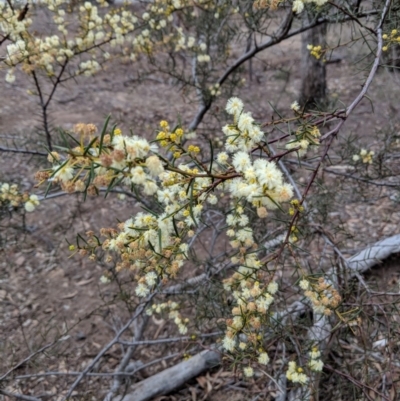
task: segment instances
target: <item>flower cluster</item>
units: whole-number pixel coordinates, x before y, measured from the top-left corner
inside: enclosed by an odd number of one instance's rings
[[[11,8],[9,2],[2,2],[0,5],[0,11],[2,16],[2,20],[0,25],[0,29],[4,35],[4,37],[8,37],[11,40],[16,42],[20,39],[20,35],[28,29],[32,24],[32,19],[27,16],[28,7],[23,8],[18,10],[16,6],[16,10]]]
[[[269,363],[270,359],[267,352],[260,352],[258,357],[258,361],[257,362],[262,365],[266,365]],[[248,366],[243,369],[244,376],[247,377],[252,377],[254,374],[254,369],[250,366]],[[243,346],[247,345],[245,343],[241,343],[243,347],[242,350],[243,350],[247,349]]]
[[[58,73],[62,73],[71,59],[85,55],[86,59],[68,73],[72,75],[92,75],[101,69],[101,63],[109,58],[109,53],[100,50],[103,45],[109,42],[111,46],[124,44],[126,35],[134,31],[138,18],[124,8],[100,14],[98,7],[89,2],[85,2],[76,13],[80,28],[74,34],[73,38],[67,39],[70,35],[67,29],[71,24],[72,15],[67,14],[68,0],[45,0],[40,2],[41,6],[46,8],[52,16],[57,31],[48,36],[39,34],[31,29],[32,21],[29,17],[28,7],[25,12],[28,16],[21,17],[22,10],[18,15],[10,2],[0,3],[0,11],[2,15],[2,22],[0,26],[0,31],[11,43],[7,45],[4,63],[8,69],[6,80],[12,83],[15,79],[15,67],[21,63],[21,68],[25,73],[30,74],[35,71],[43,71],[50,77]],[[100,6],[109,6],[105,1],[100,1]]]
[[[400,35],[397,29],[393,29],[390,33],[391,34],[384,34],[382,35],[382,39],[386,42],[382,49],[385,52],[389,49],[391,45],[400,43]]]
[[[207,49],[207,45],[204,43],[199,44],[200,54],[197,55],[197,59],[199,63],[207,63],[211,61],[211,60],[210,56],[206,53]]]
[[[237,176],[224,183],[225,190],[230,194],[231,204],[230,212],[226,217],[226,222],[228,227],[227,234],[230,239],[230,244],[236,252],[231,259],[232,263],[238,266],[236,272],[224,282],[224,289],[232,294],[234,301],[234,305],[232,309],[232,317],[226,320],[227,328],[222,344],[225,350],[232,352],[252,352],[253,357],[257,356],[257,363],[267,364],[269,360],[268,354],[262,348],[262,331],[269,324],[268,312],[279,287],[269,274],[264,274],[261,270],[262,264],[257,255],[258,246],[254,237],[246,207],[251,206],[255,208],[259,218],[266,218],[269,210],[275,210],[282,202],[287,202],[293,197],[293,189],[291,185],[284,182],[282,173],[275,163],[262,158],[252,160],[249,155],[251,151],[262,139],[264,134],[255,122],[250,113],[244,111],[243,102],[237,98],[232,98],[227,103],[226,110],[233,118],[233,124],[226,125],[222,130],[227,137],[225,145],[226,152],[222,152],[217,155],[219,165],[236,172]],[[251,376],[252,369],[250,365],[244,371],[245,376]]]
[[[317,347],[313,347],[311,351],[309,353],[310,358],[308,364],[308,365],[312,371],[317,372],[321,372],[323,368],[323,363],[321,359],[320,360],[321,353],[318,349]]]
[[[218,83],[215,84],[210,86],[209,88],[211,96],[215,96],[215,97],[220,95],[221,93],[220,84]]]
[[[291,185],[284,182],[282,173],[274,162],[270,162],[264,159],[256,159],[253,163],[247,153],[239,150],[233,157],[232,164],[236,171],[241,173],[241,176],[232,179],[227,186],[233,198],[240,199],[244,199],[258,209],[258,213],[259,217],[266,217],[266,212],[265,208],[272,210],[276,209],[280,203],[289,201],[293,195],[293,189]]]
[[[294,215],[296,211],[301,212],[299,213],[304,212],[304,206],[302,206],[299,200],[295,199],[290,202],[291,206],[289,210],[289,214],[292,216]]]
[[[188,329],[186,325],[190,322],[188,318],[183,318],[179,311],[179,307],[180,307],[178,303],[171,301],[167,301],[169,302],[157,304],[153,304],[152,307],[147,309],[146,312],[149,316],[153,315],[155,313],[159,314],[168,312],[168,318],[174,322],[177,326],[179,330],[179,333],[183,335],[187,334]]]
[[[320,313],[328,316],[332,314],[332,311],[336,309],[341,301],[341,297],[337,291],[331,284],[327,283],[323,277],[321,277],[317,280],[310,280],[304,277],[299,283],[300,288],[304,291],[305,296],[309,299],[313,308],[316,313]]]
[[[118,226],[118,231],[105,228],[101,230],[101,235],[107,238],[102,244],[102,248],[108,251],[117,253],[122,260],[117,265],[117,271],[124,269],[141,272],[141,277],[138,277],[138,284],[136,288],[136,294],[141,297],[148,295],[157,282],[166,275],[175,277],[185,258],[183,247],[179,238],[176,234],[172,235],[174,228],[171,219],[166,218],[166,215],[156,216],[151,214],[139,212],[135,217],[126,221]]]
[[[298,102],[296,101],[294,101],[291,105],[290,107],[292,111],[293,110],[296,113],[300,111],[300,106]]]
[[[152,195],[157,191],[156,178],[163,170],[162,163],[157,156],[148,155],[150,151],[158,149],[146,140],[137,136],[129,137],[121,135],[120,130],[116,129],[112,132],[101,137],[96,136],[97,128],[92,124],[77,124],[74,129],[75,133],[79,136],[78,146],[72,149],[65,160],[56,152],[51,152],[48,158],[53,164],[53,169],[38,173],[37,178],[41,181],[48,179],[53,182],[60,184],[64,191],[71,193],[88,191],[92,195],[96,195],[101,187],[106,187],[113,181],[117,180],[122,181],[127,185],[140,186],[145,194]]]
[[[97,72],[101,70],[101,67],[99,63],[95,60],[89,60],[85,62],[81,62],[79,66],[80,70],[79,73],[85,75],[85,76],[89,76],[93,75]]]
[[[77,7],[68,0],[40,0],[38,5],[52,21],[48,32],[39,32],[35,27],[39,13],[32,13],[30,7],[14,0],[0,3],[0,11],[2,18],[0,24],[0,36],[4,38],[6,50],[2,63],[6,71],[6,80],[10,83],[15,82],[17,69],[33,77],[34,90],[27,91],[32,95],[39,95],[38,85],[42,85],[40,78],[49,78],[54,86],[58,86],[60,82],[79,76],[90,76],[102,70],[107,61],[118,56],[125,60],[129,59],[135,61],[142,55],[154,57],[158,53],[170,54],[185,51],[195,60],[202,72],[208,71],[211,59],[212,43],[201,34],[202,27],[192,29],[194,22],[213,14],[215,21],[210,29],[220,29],[218,19],[234,16],[238,13],[240,7],[231,7],[229,3],[213,2],[206,0],[155,0],[144,5],[145,10],[134,10],[127,4],[120,6],[114,5],[107,10],[109,3],[105,0],[97,0],[97,5],[87,1],[83,2]],[[218,96],[221,90],[215,85],[210,91],[211,96]],[[207,96],[207,82],[200,80],[201,89]],[[184,18],[189,24],[175,24],[178,19]],[[225,58],[229,55],[228,47],[225,43],[226,53]],[[113,50],[118,47],[118,51]]]
[[[266,327],[270,324],[269,317],[270,307],[274,301],[274,297],[278,290],[278,284],[274,281],[268,282],[268,274],[263,275],[260,270],[261,264],[254,251],[254,246],[251,252],[246,252],[246,246],[253,242],[247,235],[245,242],[241,242],[237,239],[231,242],[234,247],[239,246],[239,255],[232,258],[232,262],[240,264],[237,271],[228,279],[224,283],[225,290],[232,294],[234,301],[234,305],[231,312],[233,317],[226,319],[227,328],[222,343],[223,348],[231,353],[244,354],[249,361],[256,362],[263,365],[267,365],[269,361],[268,353],[263,349],[263,333]],[[245,376],[249,377],[253,375],[251,365],[244,369]]]
[[[286,378],[294,383],[298,383],[302,385],[308,384],[307,383],[309,379],[305,373],[304,372],[303,368],[297,366],[296,362],[294,361],[290,361],[288,365],[288,369],[286,373]]]
[[[18,186],[15,184],[2,183],[0,187],[0,198],[1,206],[7,205],[11,205],[13,207],[19,207],[23,201],[23,198],[18,189]]]
[[[309,3],[314,4],[317,6],[321,6],[325,5],[328,1],[329,0],[294,0],[293,3],[292,10],[297,14],[299,14],[304,10],[305,4]]]
[[[225,281],[224,288],[228,291],[232,292],[236,304],[232,309],[232,314],[233,318],[227,319],[227,330],[223,342],[223,347],[228,351],[232,352],[236,349],[242,349],[251,348],[258,349],[259,353],[260,361],[265,360],[261,355],[265,352],[259,350],[261,337],[259,333],[264,323],[268,322],[268,311],[274,300],[274,296],[278,289],[277,283],[273,281],[266,285],[261,284],[261,282],[243,278],[239,281],[240,273],[235,273],[233,277]],[[245,334],[248,342],[239,341],[240,334]],[[242,270],[248,268],[242,265]]]
[[[168,151],[172,152],[175,159],[179,159],[185,151],[181,145],[182,139],[184,132],[182,128],[178,127],[172,132],[167,121],[164,120],[160,122],[161,132],[160,130],[156,138],[156,139],[160,144],[163,147],[167,148]],[[191,151],[196,150],[195,154],[198,153],[196,148]]]
[[[24,207],[27,212],[33,212],[35,209],[40,203],[38,198],[37,195],[33,194],[31,194],[28,199],[25,203]]]
[[[263,9],[268,8],[272,10],[276,10],[278,8],[279,4],[283,2],[285,0],[256,0],[255,2],[254,0],[253,7],[256,9]]]
[[[14,184],[2,183],[0,186],[0,208],[6,207],[11,207],[15,209],[21,207],[23,204],[25,209],[28,212],[33,212],[40,202],[38,197],[34,194],[22,193],[19,190],[18,185]]]
[[[50,77],[67,73],[69,77],[81,75],[90,76],[101,70],[103,64],[111,57],[106,45],[112,48],[121,47],[120,55],[136,61],[137,55],[143,53],[147,55],[152,54],[157,50],[165,51],[166,45],[172,53],[187,49],[196,56],[199,63],[207,63],[211,60],[206,44],[190,34],[185,34],[183,28],[173,24],[175,12],[193,9],[193,2],[188,0],[157,0],[148,4],[145,11],[141,16],[135,14],[130,6],[114,7],[108,12],[101,9],[110,6],[105,0],[98,0],[98,7],[87,0],[71,13],[69,0],[40,0],[40,7],[44,8],[53,19],[54,29],[47,35],[38,32],[32,28],[35,16],[31,14],[28,6],[19,10],[20,4],[14,0],[0,3],[2,18],[0,25],[0,34],[10,42],[7,46],[4,61],[7,71],[6,78],[9,83],[14,82],[16,67],[20,65],[22,71],[28,74],[41,71]],[[196,4],[199,10],[209,10],[217,7],[207,0],[199,0]],[[78,63],[71,64],[72,59],[78,59]],[[192,19],[195,14],[194,9],[190,14]],[[79,29],[68,31],[78,25]],[[67,63],[70,68],[66,69]]]
[[[165,211],[159,214],[142,212],[120,224],[117,229],[105,228],[101,230],[101,234],[105,239],[102,244],[93,234],[89,236],[87,249],[92,255],[96,248],[101,247],[111,255],[118,255],[120,261],[117,265],[117,270],[127,269],[139,273],[137,280],[136,294],[141,297],[148,295],[159,280],[165,280],[169,277],[175,277],[186,258],[188,247],[181,239],[186,235],[190,237],[193,233],[190,228],[197,224],[196,220],[203,209],[203,202],[216,203],[217,197],[205,190],[211,185],[211,178],[205,177],[190,178],[199,174],[198,170],[190,168],[183,164],[170,171],[166,171],[160,158],[155,154],[157,147],[146,140],[137,136],[129,137],[122,134],[121,130],[115,128],[109,133],[104,132],[98,137],[96,127],[91,124],[78,124],[74,130],[79,137],[79,145],[72,149],[64,160],[56,151],[49,154],[49,160],[54,164],[52,169],[38,173],[38,178],[59,184],[66,193],[80,191],[95,195],[104,187],[109,187],[115,182],[135,188],[149,196],[155,195]],[[162,145],[179,145],[182,130],[177,129],[174,133],[170,133],[168,123],[164,121],[160,125],[168,132],[163,139],[158,139]],[[187,184],[191,184],[191,192],[187,191]],[[184,147],[178,147],[184,152]]]
[[[106,275],[102,275],[100,278],[100,282],[103,284],[107,284],[111,282],[110,278]],[[73,250],[74,250],[74,248],[70,249]]]
[[[289,141],[286,145],[286,149],[291,150],[295,149],[300,157],[304,156],[307,152],[309,146],[319,146],[319,138],[321,135],[318,127],[314,125],[304,124],[299,127],[295,133],[295,138]]]
[[[360,160],[365,164],[372,164],[373,160],[373,157],[375,153],[374,151],[368,151],[365,149],[361,149],[359,153],[352,156],[354,157],[352,158],[354,162],[358,162]]]
[[[201,148],[181,139],[186,135],[182,127],[172,129],[167,121],[161,121],[159,131],[153,144],[138,136],[126,136],[117,127],[108,132],[106,124],[101,133],[91,124],[78,124],[74,129],[74,139],[76,146],[68,150],[64,157],[55,152],[49,153],[49,161],[54,165],[51,169],[38,173],[38,180],[59,184],[65,192],[79,191],[90,194],[95,194],[102,190],[111,190],[114,185],[124,185],[158,202],[157,211],[147,209],[136,214],[115,228],[101,228],[100,238],[88,231],[85,245],[78,244],[79,252],[94,259],[97,250],[101,249],[106,252],[106,262],[116,260],[116,271],[126,270],[133,273],[136,281],[135,293],[139,297],[145,297],[172,278],[176,277],[187,259],[189,249],[188,240],[195,235],[195,231],[205,209],[217,203],[222,193],[229,194],[230,210],[226,217],[227,232],[233,252],[231,262],[238,267],[235,273],[224,282],[224,289],[233,295],[232,316],[226,320],[227,328],[222,347],[231,352],[247,350],[250,363],[268,364],[269,355],[263,348],[263,331],[269,324],[270,316],[269,311],[279,287],[270,273],[261,269],[262,264],[258,256],[258,245],[254,237],[250,219],[255,210],[259,218],[266,218],[269,211],[290,200],[293,195],[293,187],[284,181],[282,173],[275,162],[253,156],[252,151],[264,135],[249,113],[244,111],[242,101],[235,97],[228,101],[227,110],[234,118],[233,124],[223,128],[228,137],[225,146],[227,151],[216,154],[215,161],[204,163],[199,157]],[[177,309],[168,306],[170,313],[182,334],[186,332],[186,322],[178,313]],[[156,142],[173,157],[165,157],[158,153]]]
[[[304,385],[308,383],[309,377],[304,373],[304,369],[297,365],[295,361],[290,361],[288,364],[288,369],[286,373],[286,378],[294,383],[298,383]],[[320,358],[321,354],[317,347],[313,347],[309,353],[309,357],[308,366],[311,371],[316,372],[321,372],[323,368],[323,363]]]
[[[243,102],[238,98],[234,97],[229,99],[227,103],[226,110],[228,114],[233,115],[234,120],[234,124],[229,124],[223,127],[223,132],[227,137],[225,145],[227,151],[230,153],[238,151],[242,151],[247,152],[252,149],[255,145],[261,141],[264,136],[264,134],[256,123],[251,115],[251,113],[243,111]]]
[[[140,53],[153,54],[157,49],[168,46],[172,52],[178,52],[185,49],[194,55],[200,64],[206,64],[210,62],[211,58],[207,51],[207,45],[203,42],[198,42],[197,38],[190,33],[185,34],[183,27],[172,24],[174,20],[173,14],[179,12],[186,12],[186,18],[190,19],[196,17],[200,10],[207,12],[213,10],[217,11],[214,15],[219,15],[218,10],[218,4],[205,0],[199,0],[195,4],[189,0],[155,0],[149,4],[146,10],[141,17],[141,21],[143,25],[142,31],[134,37],[132,42],[134,53]],[[131,59],[135,59],[133,53]]]
[[[312,56],[318,60],[324,55],[325,51],[322,47],[321,45],[314,46],[311,44],[310,43],[307,47],[307,48],[310,52],[311,56]]]

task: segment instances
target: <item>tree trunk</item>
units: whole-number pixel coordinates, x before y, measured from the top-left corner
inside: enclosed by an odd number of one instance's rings
[[[327,28],[326,24],[322,24],[306,31],[302,35],[302,41],[301,78],[301,89],[299,99],[299,104],[303,107],[308,108],[316,106],[323,106],[326,101],[326,66],[324,62],[323,63],[324,55],[318,60],[313,56],[311,56],[310,52],[307,48],[308,45],[316,46],[320,45],[324,47],[326,43],[326,38]],[[309,23],[312,21],[312,17],[306,13],[305,14],[304,23]]]
[[[392,44],[389,49],[388,51],[383,53],[383,64],[387,67],[390,72],[393,72],[400,71],[400,45],[398,44]]]

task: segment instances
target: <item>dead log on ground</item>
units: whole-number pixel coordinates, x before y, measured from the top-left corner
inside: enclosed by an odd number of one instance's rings
[[[209,369],[219,364],[221,360],[221,354],[214,350],[206,350],[189,359],[144,380],[133,386],[132,391],[124,396],[119,396],[114,398],[113,401],[145,401],[150,400],[159,395],[167,394],[183,385],[189,380],[199,375],[204,371]]]

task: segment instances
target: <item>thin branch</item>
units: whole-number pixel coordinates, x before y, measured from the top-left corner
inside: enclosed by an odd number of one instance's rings
[[[0,382],[6,378],[9,374],[16,370],[37,355],[41,353],[47,349],[53,346],[57,343],[64,340],[65,338],[66,337],[62,337],[60,338],[55,341],[44,346],[38,350],[29,355],[29,356],[10,369],[4,374],[0,377]]]
[[[13,397],[20,400],[31,401],[43,401],[40,399],[35,397],[24,395],[25,394],[15,393],[9,392],[3,389],[0,389],[0,394],[2,394],[9,397]]]
[[[378,182],[364,178],[355,176],[348,173],[346,173],[335,171],[329,168],[326,168],[322,171],[339,176],[347,177],[348,178],[366,183],[372,185],[377,186],[388,187],[399,188],[400,186],[400,182],[398,183],[382,182]]]
[[[48,119],[46,101],[45,103],[44,99],[40,84],[36,74],[34,70],[32,71],[32,75],[35,85],[35,86],[38,92],[40,103],[40,105],[42,109],[43,127],[45,131],[47,144],[49,150],[52,150],[52,143],[51,136],[48,125]]]
[[[9,40],[9,35],[8,33],[5,37],[4,35],[0,41],[0,47],[8,38]]]
[[[344,373],[335,369],[331,366],[325,364],[324,367],[329,370],[347,379],[364,391],[364,394],[370,401],[373,401],[377,399],[375,397],[373,398],[369,395],[367,391],[365,391],[367,389],[373,392],[378,395],[381,399],[386,401],[390,401],[390,399],[383,394],[378,391],[364,382],[361,382],[357,380],[352,376],[350,374]]]
[[[122,327],[114,338],[105,346],[87,366],[81,373],[71,386],[66,394],[62,399],[62,401],[66,401],[71,395],[74,390],[83,379],[90,370],[92,370],[96,364],[108,350],[118,343],[121,336],[131,325],[143,311],[145,307],[156,294],[157,293],[151,293],[141,305],[137,307],[136,311],[126,324]]]
[[[357,106],[363,98],[372,82],[377,70],[382,51],[382,30],[381,28],[391,0],[386,0],[385,6],[382,12],[382,15],[377,28],[377,33],[378,45],[375,59],[366,82],[361,91],[358,95],[346,110],[346,118],[342,119],[329,133],[323,136],[324,139],[330,138],[327,144],[316,168],[315,169],[301,198],[300,197],[300,192],[295,182],[282,162],[280,165],[283,171],[294,187],[297,195],[305,207],[308,207],[305,203],[306,195],[315,179],[322,162],[326,156],[334,138],[340,130],[347,118]],[[388,246],[386,249],[380,245],[374,253],[372,250],[364,251],[349,260],[344,259],[345,265],[347,269],[353,269],[353,275],[362,269],[371,267],[371,263],[375,263],[379,256],[393,252],[393,249],[400,248],[398,238],[393,241],[388,241]],[[307,332],[307,337],[319,344],[321,350],[324,351],[328,345],[328,341],[330,337],[331,327],[330,323],[325,315],[314,311],[313,318],[314,322]],[[302,391],[302,398],[309,400],[312,396],[309,387]],[[290,228],[280,252],[277,257],[281,254],[283,249],[289,238],[290,232]],[[334,278],[332,284],[337,284],[337,277],[333,268],[330,271]],[[298,210],[294,216],[291,223],[291,228],[299,215]],[[373,252],[373,256],[367,263],[364,258],[371,253],[369,252]],[[327,237],[327,241],[331,242]]]
[[[343,7],[340,6],[331,1],[328,2],[328,3],[339,10],[344,14],[348,16],[351,20],[353,20],[361,27],[369,31],[373,34],[376,35],[376,31],[375,31],[371,28],[362,24],[360,20],[356,17],[358,16],[352,14]]]
[[[136,375],[137,372],[148,367],[160,362],[182,355],[182,352],[178,352],[151,361],[151,362],[141,365],[132,371],[118,372],[92,373],[90,372],[85,375],[88,377],[103,377],[108,378],[117,376],[126,377],[130,377]],[[35,378],[41,377],[56,376],[79,376],[83,372],[70,371],[64,372],[52,371],[42,373],[34,374],[29,374],[17,376],[16,375],[15,380],[19,380]]]
[[[320,18],[305,26],[288,33],[289,29],[290,29],[294,13],[290,12],[280,28],[280,33],[267,41],[247,52],[235,61],[222,75],[217,82],[221,86],[226,80],[237,68],[260,52],[285,40],[322,24],[331,22],[338,23],[339,21],[333,20],[329,17]],[[213,99],[210,99],[206,104],[202,106],[197,114],[189,125],[189,130],[195,130],[201,122],[212,105]],[[357,18],[367,17],[379,13],[375,10],[364,12],[356,15]],[[353,19],[348,16],[346,16],[340,20],[341,22],[347,21]]]
[[[321,142],[328,138],[328,137],[332,135],[336,135],[346,120],[352,112],[362,100],[366,94],[374,78],[376,73],[379,66],[380,60],[382,53],[382,46],[383,42],[382,37],[382,27],[385,17],[386,17],[391,0],[386,0],[379,23],[376,30],[377,36],[377,48],[374,61],[371,69],[367,79],[361,91],[351,104],[347,107],[346,112],[346,118],[341,121],[336,127],[321,137]]]
[[[144,315],[140,323],[136,320],[134,328],[134,341],[129,347],[128,351],[126,352],[118,366],[115,370],[116,373],[123,373],[126,369],[138,345],[140,345],[140,339],[146,326],[150,316]],[[113,384],[111,388],[105,397],[103,401],[111,401],[118,391],[122,383],[122,378],[119,376],[115,376],[114,379]],[[121,344],[121,340],[117,342]]]
[[[209,333],[205,334],[188,336],[177,337],[173,338],[169,338],[153,340],[149,340],[129,342],[121,340],[118,342],[121,344],[130,346],[147,345],[155,345],[163,343],[179,342],[188,341],[194,342],[195,341],[199,338],[205,338],[220,335],[224,333],[222,331],[218,331],[218,332]]]
[[[22,154],[26,154],[42,156],[47,157],[48,155],[48,153],[41,152],[35,151],[25,150],[13,148],[7,148],[0,146],[0,151],[3,152],[18,153]]]
[[[51,193],[46,196],[39,196],[39,201],[44,201],[50,199],[52,199],[65,196],[77,195],[82,194],[79,192],[69,193],[59,191],[61,192],[57,192]],[[135,199],[139,201],[139,199],[132,193],[131,192],[117,189],[113,189],[109,190],[106,188],[98,188],[99,193],[100,192],[105,192],[121,194]],[[143,200],[140,200],[141,203],[144,203]]]
[[[54,95],[58,85],[61,83],[61,78],[64,72],[69,61],[69,60],[67,57],[65,61],[62,65],[59,73],[57,76],[56,80],[53,84],[52,90],[51,91],[45,104],[45,105],[46,110],[53,97],[53,95]]]
[[[248,60],[254,56],[259,52],[280,42],[284,39],[291,26],[293,19],[293,12],[290,10],[280,28],[279,27],[279,32],[276,36],[260,46],[256,47],[251,50],[247,52],[233,63],[222,75],[217,82],[220,86],[225,82],[232,72],[233,72],[241,65]],[[189,130],[195,130],[200,123],[212,104],[213,100],[211,98],[207,103],[202,106],[199,111],[189,126]]]

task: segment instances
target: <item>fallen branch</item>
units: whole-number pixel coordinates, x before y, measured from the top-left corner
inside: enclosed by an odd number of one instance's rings
[[[347,266],[351,271],[350,273],[352,277],[356,275],[356,273],[361,273],[366,271],[378,264],[383,260],[387,258],[392,254],[400,252],[400,233],[380,241],[366,248],[362,251],[355,255],[347,259]]]
[[[133,391],[125,395],[113,398],[113,401],[145,401],[153,399],[156,396],[166,394],[178,388],[189,380],[197,376],[204,371],[209,369],[219,364],[221,359],[221,354],[214,350],[205,350],[186,361],[180,363],[157,374],[148,378],[133,386]]]

